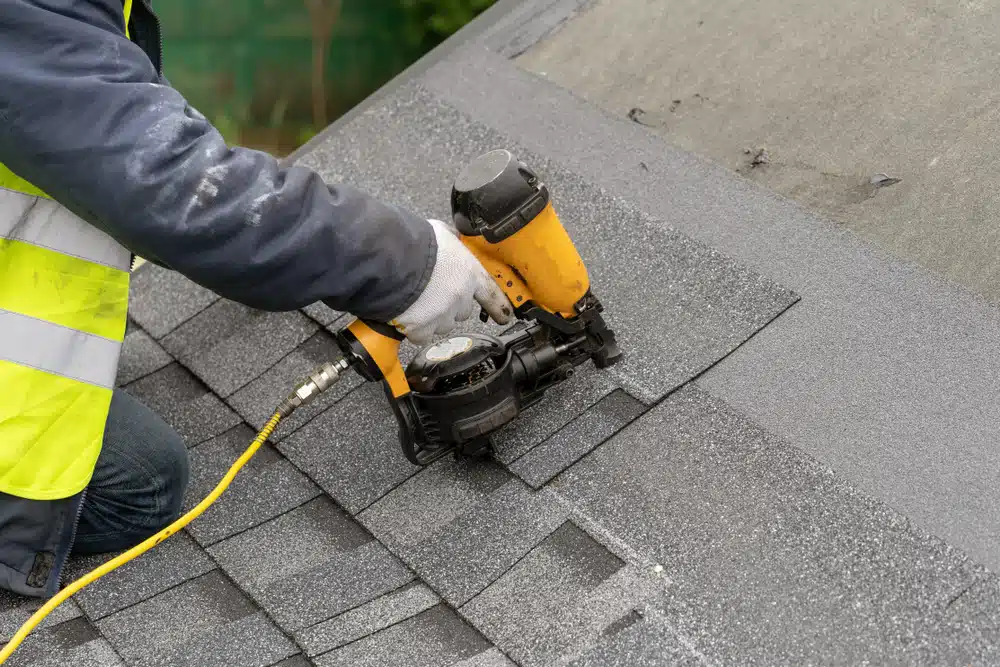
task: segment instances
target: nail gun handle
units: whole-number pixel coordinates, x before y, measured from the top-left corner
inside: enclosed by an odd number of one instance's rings
[[[391,326],[383,323],[356,319],[337,335],[345,354],[350,356],[353,365],[364,378],[370,381],[386,381],[394,398],[398,398],[411,392],[399,356],[399,346],[406,337]]]
[[[460,236],[460,240],[477,258],[508,298],[516,310],[533,300],[532,292],[514,268],[496,257],[491,251],[487,242],[481,237]]]
[[[463,241],[489,271],[517,309],[529,302],[551,313],[573,319],[577,305],[590,289],[589,275],[580,255],[555,211],[548,189],[528,166],[518,160],[507,150],[499,149],[482,155],[466,165],[454,183],[451,197],[452,215]]]
[[[553,313],[559,313],[570,318],[575,316],[574,307],[586,294],[590,288],[589,276],[580,255],[550,202],[516,233],[494,243],[484,235],[461,235],[461,241],[472,251],[517,308],[531,302]]]

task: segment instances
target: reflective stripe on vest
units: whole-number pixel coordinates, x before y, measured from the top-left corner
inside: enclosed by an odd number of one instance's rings
[[[0,164],[0,491],[20,497],[43,500],[67,497],[81,491],[90,480],[101,447],[125,329],[128,304],[130,251]]]

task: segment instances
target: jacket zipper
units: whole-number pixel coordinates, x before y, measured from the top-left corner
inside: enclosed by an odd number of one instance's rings
[[[61,563],[58,564],[58,569],[56,591],[62,590],[63,585],[65,565],[74,546],[79,523],[86,498],[87,488],[85,487],[82,492],[78,503],[73,523],[70,539],[67,545],[66,552]]]
[[[150,20],[151,26],[155,32],[156,42],[155,46],[156,50],[155,54],[151,54],[147,50],[149,36],[145,29],[150,26],[143,25],[142,36],[142,43],[137,39],[138,35],[133,31],[133,37],[132,41],[140,45],[151,59],[158,74],[162,76],[163,49],[162,30],[158,16],[153,10],[149,0],[141,0],[135,7],[141,7]],[[137,24],[133,15],[133,24]]]
[[[161,24],[158,17],[150,6],[150,13],[153,19],[155,27],[157,40],[157,59],[156,66],[158,74],[162,75],[163,71],[162,65],[163,59],[163,45]]]
[[[152,8],[148,0],[142,0],[153,21],[155,27],[157,42],[157,59],[155,64],[158,74],[162,75],[163,49],[162,30],[159,18]]]

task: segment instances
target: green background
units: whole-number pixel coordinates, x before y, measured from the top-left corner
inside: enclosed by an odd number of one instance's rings
[[[286,154],[371,93],[492,4],[495,0],[162,0],[155,6],[163,27],[165,76],[194,106],[216,124],[229,141]]]

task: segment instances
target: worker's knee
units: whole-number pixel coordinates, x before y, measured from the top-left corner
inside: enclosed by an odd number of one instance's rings
[[[98,465],[100,475],[95,474],[94,487],[99,486],[104,494],[115,494],[122,507],[132,514],[132,522],[157,530],[177,517],[180,511],[189,476],[189,465],[186,447],[182,437],[158,415],[126,393],[119,391],[114,394],[101,460]]]
[[[179,434],[148,408],[119,390],[113,397],[101,453],[85,498],[74,550],[78,552],[104,552],[127,548],[157,532],[178,517],[182,509],[189,476],[189,464],[185,443]]]
[[[139,449],[139,454],[145,458],[136,462],[144,469],[138,472],[140,477],[145,474],[147,478],[145,483],[141,482],[134,487],[136,504],[148,518],[146,524],[150,529],[158,530],[176,519],[181,511],[189,477],[189,464],[186,446],[179,434],[167,427],[155,441],[150,442],[149,446]],[[150,494],[145,493],[148,488]]]

